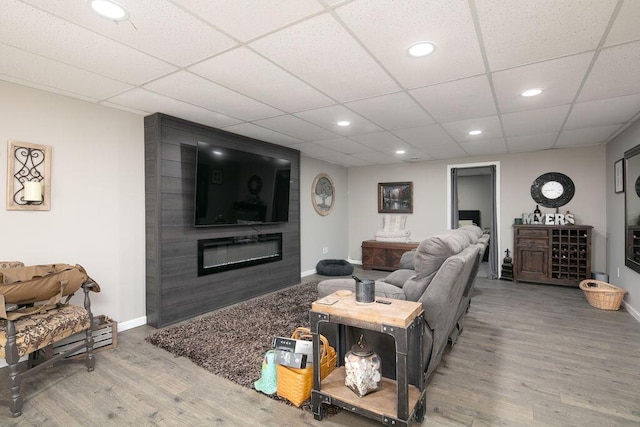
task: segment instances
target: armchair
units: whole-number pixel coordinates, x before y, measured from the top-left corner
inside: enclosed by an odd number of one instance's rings
[[[22,379],[56,363],[69,362],[85,362],[88,371],[93,371],[95,364],[91,328],[93,321],[89,291],[99,292],[100,288],[86,273],[81,266],[72,266],[65,264],[26,267],[20,262],[0,262],[0,357],[4,358],[8,366],[8,384],[11,391],[10,399],[0,401],[3,404],[7,404],[12,415],[16,417],[21,416],[24,399],[21,394]],[[54,356],[52,349],[54,343],[69,336],[85,330],[84,341]],[[69,297],[81,287],[84,293],[84,307],[68,304]],[[86,352],[85,358],[75,359],[65,358],[84,347]],[[25,356],[29,356],[25,366],[20,366],[20,359]],[[67,296],[67,300],[61,304],[61,296]],[[47,281],[47,286],[42,285],[42,281]]]

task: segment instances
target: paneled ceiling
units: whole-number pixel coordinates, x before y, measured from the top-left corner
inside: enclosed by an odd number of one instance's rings
[[[354,166],[456,158],[606,144],[640,115],[640,1],[634,0],[395,0],[118,0],[130,13],[127,21],[117,23],[94,14],[85,0],[2,0],[0,19],[0,79],[144,115],[160,112],[300,150],[304,155],[346,166]],[[428,40],[437,46],[433,54],[419,58],[409,57],[407,49],[412,43]],[[544,89],[537,97],[523,97],[520,92],[532,88]],[[339,120],[351,121],[350,127],[337,126]],[[481,135],[469,136],[470,130],[482,130]]]

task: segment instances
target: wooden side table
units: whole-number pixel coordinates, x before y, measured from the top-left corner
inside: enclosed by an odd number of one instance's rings
[[[367,270],[372,269],[390,271],[398,269],[400,260],[403,254],[417,248],[420,243],[414,242],[403,243],[401,242],[384,242],[373,240],[362,241],[362,259],[363,269]]]
[[[386,425],[408,426],[412,416],[419,422],[423,421],[426,404],[426,391],[423,375],[418,375],[418,385],[408,384],[408,354],[410,333],[421,327],[423,308],[421,303],[392,299],[379,299],[391,302],[390,304],[373,303],[364,305],[355,303],[355,295],[341,296],[334,293],[313,303],[310,313],[311,332],[313,336],[314,356],[314,383],[312,393],[312,406],[315,419],[322,420],[322,403],[332,404],[379,421]],[[344,354],[338,354],[338,367],[321,382],[320,376],[319,361],[320,345],[318,333],[320,322],[326,322],[376,331],[390,335],[395,339],[396,355],[396,380],[383,377],[378,390],[361,398],[345,385]],[[420,373],[424,371],[422,349],[422,333],[416,333],[419,338],[415,349],[420,353],[418,356]],[[338,341],[345,340],[344,335],[339,332]],[[337,301],[330,305],[322,304],[333,299]],[[341,344],[337,347],[345,347]]]

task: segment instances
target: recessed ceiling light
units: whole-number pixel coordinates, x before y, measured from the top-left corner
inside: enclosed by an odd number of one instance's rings
[[[423,57],[429,55],[434,51],[436,47],[433,42],[426,41],[423,41],[412,44],[407,50],[408,54],[413,57]]]
[[[336,123],[338,126],[345,127],[350,125],[352,123],[349,121],[345,120],[341,120]]]
[[[529,89],[521,93],[521,96],[525,97],[529,97],[536,96],[542,93],[542,89],[538,88],[532,88],[534,89]]]
[[[398,154],[404,154],[407,152],[404,150],[396,150],[395,153]]]
[[[469,131],[468,134],[472,136],[476,136],[482,134],[482,131],[480,130],[471,130],[473,131]]]
[[[88,0],[90,7],[97,13],[101,16],[118,22],[127,20],[129,16],[128,11],[122,6],[116,2],[109,0]]]

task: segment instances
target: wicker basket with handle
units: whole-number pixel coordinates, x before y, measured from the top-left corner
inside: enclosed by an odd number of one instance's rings
[[[592,279],[582,280],[579,286],[584,293],[589,304],[597,308],[607,310],[618,310],[627,291],[621,288],[605,282]]]
[[[313,384],[313,367],[297,369],[279,365],[276,365],[277,373],[277,395],[285,398],[298,407],[303,403],[310,398]],[[322,335],[318,335],[321,342],[320,355],[320,365],[321,379],[325,378],[332,372],[336,365],[337,359],[337,355],[335,349],[329,345],[328,340]],[[309,328],[297,328],[291,336],[294,339],[311,339],[312,337]]]

